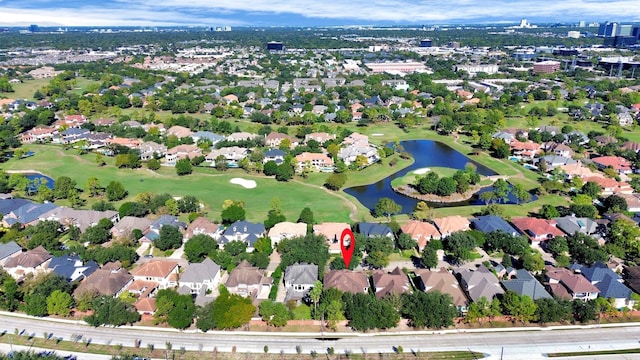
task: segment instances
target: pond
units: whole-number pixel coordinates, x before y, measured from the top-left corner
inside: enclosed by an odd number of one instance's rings
[[[472,163],[476,166],[478,173],[485,176],[496,175],[494,171],[482,165],[475,162],[463,154],[445,144],[439,142],[428,140],[413,140],[399,142],[405,151],[412,155],[415,161],[412,165],[393,174],[373,184],[348,188],[343,191],[355,197],[365,206],[370,209],[373,209],[378,200],[383,197],[389,197],[402,206],[402,213],[409,213],[413,211],[418,200],[394,192],[391,187],[391,183],[393,179],[404,176],[408,173],[417,169],[432,167],[446,167],[458,169],[464,169],[467,164]],[[470,200],[457,203],[428,203],[432,207],[447,207],[480,204],[484,204],[475,196]]]
[[[46,184],[47,188],[53,189],[54,185],[54,180],[51,178],[45,175],[38,173],[23,173],[23,174],[30,182],[30,189],[34,191],[36,191],[38,187],[42,184]]]

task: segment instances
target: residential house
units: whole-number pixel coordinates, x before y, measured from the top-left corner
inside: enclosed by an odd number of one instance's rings
[[[225,285],[228,290],[231,294],[236,294],[247,297],[258,298],[267,298],[274,279],[265,276],[264,271],[256,267],[252,267],[245,259],[238,266],[231,271]]]
[[[342,233],[345,229],[350,229],[350,225],[346,223],[332,222],[327,222],[319,224],[313,224],[313,231],[314,235],[319,235],[324,236],[327,240],[329,244],[329,252],[332,254],[341,254],[340,240]]]
[[[402,232],[408,235],[417,242],[419,251],[422,251],[429,241],[433,239],[439,240],[441,238],[441,234],[433,224],[426,222],[411,220],[401,226]]]
[[[555,218],[556,226],[558,228],[564,232],[569,235],[575,235],[576,233],[580,233],[589,235],[593,234],[597,232],[598,224],[593,220],[589,218],[570,216],[563,217]]]
[[[166,135],[169,136],[173,135],[180,139],[183,138],[190,137],[194,134],[193,133],[190,129],[182,126],[176,125],[171,127],[166,131]]]
[[[175,227],[183,231],[186,229],[186,223],[179,221],[177,217],[170,215],[161,215],[160,217],[152,222],[147,229],[143,231],[143,237],[138,241],[145,242],[152,242],[158,238],[162,227],[165,226],[170,226]]]
[[[615,308],[620,309],[627,308],[632,310],[636,302],[632,297],[633,291],[623,284],[624,281],[621,276],[612,270],[606,265],[600,262],[596,262],[593,266],[581,266],[579,270],[582,275],[589,281],[600,291],[599,296],[608,299],[614,299],[615,304]]]
[[[21,134],[21,142],[26,143],[44,142],[53,138],[57,133],[57,129],[50,127],[39,126],[25,132]]]
[[[506,221],[500,217],[495,215],[485,215],[483,216],[479,216],[474,220],[472,220],[473,226],[475,229],[480,231],[485,234],[496,231],[501,231],[504,233],[509,234],[513,236],[518,235],[518,231],[511,225]]]
[[[139,148],[140,154],[140,160],[146,161],[155,158],[160,158],[165,156],[168,150],[165,145],[156,143],[152,141],[148,141],[141,144]]]
[[[546,269],[546,276],[548,280],[550,290],[555,297],[564,299],[575,300],[595,300],[601,291],[592,284],[582,275],[573,273],[571,270],[564,268],[557,268],[547,264]]]
[[[53,257],[49,263],[47,269],[58,275],[63,277],[70,282],[81,280],[89,276],[99,268],[98,264],[94,261],[83,262],[77,254],[65,256]]]
[[[413,270],[416,276],[414,281],[418,289],[425,292],[438,291],[443,294],[447,294],[451,296],[454,304],[461,313],[466,312],[469,301],[462,290],[455,276],[445,268],[442,268],[435,271],[423,269],[419,269]]]
[[[533,242],[539,242],[548,240],[558,236],[563,236],[565,235],[561,230],[557,228],[557,224],[554,220],[540,219],[538,218],[524,217],[522,218],[514,218],[510,221],[521,233],[529,238]]]
[[[265,164],[270,161],[273,161],[278,165],[282,164],[286,155],[286,154],[283,150],[277,149],[269,149],[263,153],[264,157],[263,162]]]
[[[180,275],[178,281],[179,287],[187,287],[190,291],[191,294],[198,294],[204,289],[205,292],[212,291],[218,287],[221,279],[221,267],[210,259],[208,256],[200,263],[190,263]]]
[[[294,148],[298,143],[297,139],[286,134],[275,132],[270,132],[265,138],[265,146],[272,148],[279,148],[283,140],[288,139],[290,143],[290,148]]]
[[[564,172],[567,180],[577,177],[584,179],[590,177],[603,177],[602,173],[592,171],[589,167],[583,166],[582,161],[577,161],[576,163],[559,166],[558,168]]]
[[[324,132],[316,132],[314,133],[306,134],[304,140],[305,144],[306,143],[311,140],[313,140],[317,141],[321,145],[325,143],[330,140],[335,140],[337,135],[333,134],[329,134]]]
[[[598,176],[589,177],[583,178],[583,182],[594,182],[602,188],[601,195],[606,196],[614,194],[630,194],[634,191],[630,184],[626,182],[622,181],[618,181],[614,179],[606,177]]]
[[[177,286],[178,273],[180,268],[178,262],[173,260],[155,260],[155,259],[147,262],[132,271],[131,272],[135,280],[150,281],[157,282],[160,289],[172,288]]]
[[[307,232],[307,224],[305,223],[282,222],[276,224],[269,230],[268,235],[272,242],[272,244],[276,244],[280,241],[285,239],[289,239],[297,237],[304,237]]]
[[[211,161],[211,166],[216,167],[215,161],[218,156],[222,156],[226,159],[226,164],[231,167],[237,167],[240,161],[248,156],[248,150],[249,149],[235,146],[225,147],[219,149],[213,150],[205,156],[205,161]]]
[[[624,273],[627,286],[631,288],[635,293],[640,293],[640,266],[625,266],[624,269]]]
[[[218,142],[222,141],[226,138],[224,136],[207,131],[200,131],[193,133],[191,136],[193,140],[196,144],[201,140],[205,140],[211,143],[211,146],[215,146]]]
[[[540,158],[533,159],[533,164],[538,164],[541,162],[545,163],[549,172],[557,167],[561,167],[569,165],[577,164],[579,162],[574,159],[562,156],[554,155],[547,155]],[[539,166],[541,165],[536,165]]]
[[[371,278],[376,297],[380,299],[392,294],[399,295],[411,292],[411,287],[408,276],[397,266],[394,270],[389,273],[383,270],[374,271]]]
[[[305,297],[318,279],[318,266],[314,264],[294,264],[287,267],[285,270],[283,281],[286,292],[285,302],[292,300],[299,301]]]
[[[184,241],[187,241],[196,235],[205,235],[210,237],[218,241],[222,235],[223,229],[221,225],[212,223],[210,220],[204,217],[199,217],[192,221],[188,226],[184,235]]]
[[[516,136],[513,134],[507,132],[502,131],[498,132],[497,132],[492,135],[492,139],[496,139],[503,140],[506,144],[510,144],[514,141],[516,140]]]
[[[7,260],[18,255],[22,253],[22,248],[13,240],[7,243],[0,243],[0,268],[3,267]]]
[[[521,157],[525,159],[531,159],[542,152],[541,146],[536,143],[531,141],[521,142],[517,140],[513,140],[509,145],[513,155]]]
[[[630,162],[624,158],[617,156],[602,156],[591,159],[592,162],[600,169],[612,168],[619,174],[632,174],[632,166]]]
[[[80,114],[81,115],[65,115],[63,119],[59,120],[54,123],[54,127],[59,128],[65,126],[68,128],[72,128],[74,127],[78,128],[84,124],[87,123],[87,119],[84,115]]]
[[[637,153],[640,152],[640,143],[628,141],[628,142],[623,143],[621,146],[621,150],[626,151],[633,151]]]
[[[130,216],[125,216],[109,230],[113,239],[124,239],[130,237],[134,229],[138,229],[142,232],[148,228],[152,222],[152,221],[146,218],[141,218]]]
[[[102,266],[102,268],[98,269],[81,281],[77,288],[75,289],[73,294],[76,299],[84,293],[86,292],[115,297],[120,296],[133,281],[133,276],[126,271],[119,263],[109,263]]]
[[[364,166],[370,165],[380,160],[377,148],[367,142],[359,141],[348,145],[340,149],[337,155],[337,157],[343,161],[347,166],[353,163],[356,163],[359,156],[360,157],[366,159]]]
[[[41,215],[39,220],[52,220],[58,222],[67,228],[73,226],[79,228],[81,232],[84,232],[88,227],[97,225],[101,219],[107,219],[114,224],[120,220],[119,214],[117,211],[109,210],[104,211],[88,210],[82,210],[70,208],[62,206],[63,207],[57,207]]]
[[[334,288],[343,292],[347,292],[352,294],[361,293],[367,293],[370,285],[366,273],[361,271],[341,270],[331,270],[325,274],[324,281],[324,289]]]
[[[473,270],[464,268],[458,271],[461,286],[467,293],[470,299],[475,302],[476,301],[483,297],[490,301],[497,295],[502,295],[504,291],[499,282],[497,277],[484,265],[480,265],[476,270]]]
[[[6,260],[3,266],[4,270],[15,279],[21,281],[27,274],[36,274],[42,272],[46,272],[47,267],[52,257],[52,255],[42,246],[35,247],[36,248],[19,253]]]
[[[441,234],[442,238],[444,238],[450,235],[455,232],[462,231],[466,231],[470,229],[470,223],[468,219],[462,216],[456,215],[446,217],[433,219],[434,224],[438,229]]]
[[[110,145],[113,146],[117,145],[126,147],[130,149],[139,149],[140,147],[143,143],[143,141],[139,139],[132,139],[126,138],[115,137],[105,140],[105,145],[108,146]]]
[[[514,277],[508,280],[503,281],[502,284],[506,290],[514,292],[521,296],[527,296],[534,300],[545,298],[551,299],[552,297],[545,289],[543,285],[525,269],[520,269],[515,272],[516,273]]]
[[[573,150],[568,146],[562,143],[550,142],[542,144],[542,148],[545,152],[550,153],[554,155],[559,156],[566,158],[572,158],[574,154]]]
[[[227,138],[227,141],[232,142],[251,140],[252,140],[258,137],[259,135],[246,132],[238,132],[230,134]]]
[[[202,149],[195,145],[183,144],[184,145],[179,145],[167,150],[165,157],[166,159],[166,163],[170,165],[175,165],[178,160],[186,158],[191,159],[202,155]]]
[[[358,232],[362,234],[367,238],[376,237],[386,237],[394,239],[394,233],[388,225],[384,224],[364,222],[359,222],[356,227]]]
[[[353,133],[352,133],[348,136],[344,138],[342,143],[346,145],[349,145],[359,143],[367,144],[369,143],[368,136],[355,132]]]
[[[627,204],[627,211],[636,213],[640,211],[640,194],[631,194],[619,193],[617,195],[623,198]]]
[[[237,221],[227,227],[224,232],[220,240],[223,246],[232,241],[242,241],[247,243],[247,251],[252,252],[254,248],[254,245],[257,240],[265,235],[265,228],[263,223],[254,223],[247,221]]]
[[[297,163],[298,171],[302,171],[306,167],[310,167],[316,170],[321,171],[328,170],[328,169],[332,170],[334,165],[333,159],[326,154],[318,153],[303,152],[295,157]]]
[[[28,203],[4,215],[2,219],[2,223],[6,228],[18,223],[26,226],[36,224],[41,216],[46,213],[58,207],[57,205],[50,203],[37,204],[35,203]]]
[[[33,204],[35,203],[31,201],[26,199],[19,198],[15,198],[10,194],[0,194],[3,196],[0,200],[0,214],[4,215],[13,212],[23,206]]]

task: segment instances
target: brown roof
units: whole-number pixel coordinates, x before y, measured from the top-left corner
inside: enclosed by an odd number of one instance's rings
[[[185,239],[189,239],[195,235],[202,234],[208,235],[210,236],[218,231],[220,225],[212,223],[210,220],[204,217],[198,217],[189,225],[186,231],[185,235]]]
[[[257,285],[265,283],[269,278],[264,277],[264,271],[252,266],[244,259],[237,267],[232,270],[226,283],[226,287],[236,287],[240,285]]]
[[[157,307],[156,306],[156,299],[154,298],[150,298],[146,297],[141,299],[140,299],[134,303],[134,306],[138,312],[148,313],[152,313],[156,311]]]
[[[372,278],[373,284],[376,290],[375,295],[378,298],[382,298],[390,294],[401,294],[410,292],[410,285],[409,280],[406,274],[405,274],[397,266],[392,272],[388,273],[384,271],[377,271],[373,273]]]
[[[133,280],[133,276],[124,269],[121,268],[115,269],[102,268],[95,271],[81,282],[74,292],[74,296],[76,297],[86,291],[97,291],[99,294],[104,295],[114,296]]]
[[[546,274],[549,279],[554,280],[566,288],[566,290],[569,294],[593,292],[597,293],[601,292],[582,275],[572,273],[569,269],[563,268],[556,268],[550,265],[546,267]],[[560,297],[564,294],[562,290],[557,287],[558,284],[550,284],[550,286],[555,295]],[[557,289],[561,293],[555,294]]]
[[[402,232],[409,235],[418,242],[419,249],[423,249],[426,245],[431,239],[438,239],[442,236],[434,225],[430,223],[412,220],[407,223],[402,225],[401,228]]]
[[[461,289],[455,276],[444,268],[442,268],[437,271],[422,269],[415,270],[414,272],[418,278],[422,283],[423,290],[427,292],[432,291],[438,291],[444,294],[449,294],[453,299],[454,306],[464,306],[468,305],[468,300]]]
[[[339,240],[342,233],[344,229],[350,229],[350,225],[346,223],[330,222],[325,222],[325,223],[313,225],[313,230],[315,235],[321,235],[325,236],[328,240],[332,241]]]
[[[459,231],[468,230],[470,227],[470,223],[468,219],[462,216],[458,215],[448,216],[449,217],[437,218],[433,219],[433,221],[439,230],[443,234],[448,234]]]
[[[363,271],[337,270],[332,270],[327,273],[324,278],[324,289],[335,288],[343,292],[356,293],[367,293],[369,286],[368,276]]]
[[[177,261],[167,260],[152,260],[145,263],[140,266],[132,271],[132,275],[139,277],[151,277],[166,278],[175,272],[176,268],[179,266]]]
[[[27,268],[35,268],[40,265],[44,263],[53,257],[43,246],[39,246],[33,249],[23,252],[15,256],[8,259],[4,266],[6,268],[14,268],[18,267]]]

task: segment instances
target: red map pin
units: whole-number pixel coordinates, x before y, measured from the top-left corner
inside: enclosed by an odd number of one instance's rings
[[[346,268],[348,269],[355,247],[355,238],[353,233],[348,227],[341,233],[340,243],[341,251]]]

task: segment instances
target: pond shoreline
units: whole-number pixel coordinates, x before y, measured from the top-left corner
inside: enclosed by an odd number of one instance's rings
[[[393,191],[401,195],[405,196],[425,202],[446,204],[464,202],[472,199],[475,194],[483,188],[483,186],[476,185],[472,186],[464,194],[455,193],[449,196],[440,196],[433,194],[420,194],[412,185],[405,185],[401,186],[393,186],[391,187]]]

